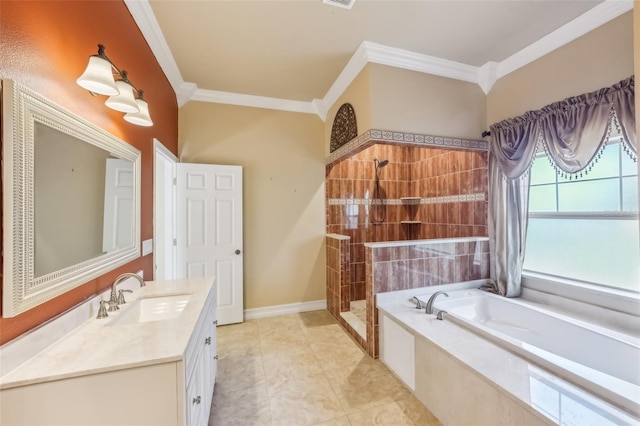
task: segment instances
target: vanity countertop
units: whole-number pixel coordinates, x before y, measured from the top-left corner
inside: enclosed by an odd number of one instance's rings
[[[121,306],[120,311],[110,312],[108,318],[100,319],[91,318],[56,342],[0,378],[0,389],[4,389],[80,376],[181,360],[205,303],[214,286],[214,278],[208,277],[166,281],[147,281],[147,286],[137,289],[126,297],[127,303]],[[189,300],[181,314],[175,319],[148,322],[111,324],[139,299],[184,294],[191,294]]]

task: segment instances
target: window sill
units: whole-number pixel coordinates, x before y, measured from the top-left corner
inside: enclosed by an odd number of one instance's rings
[[[640,316],[640,294],[635,292],[603,287],[562,278],[529,271],[524,271],[522,275],[522,287],[550,294],[615,311],[621,312],[636,316]]]

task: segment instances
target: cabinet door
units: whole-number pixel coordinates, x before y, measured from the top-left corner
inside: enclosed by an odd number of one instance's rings
[[[188,377],[186,387],[186,421],[192,425],[207,424],[211,406],[217,368],[216,331],[216,304],[215,291],[211,292],[205,304],[185,354],[185,377]]]
[[[206,326],[203,339],[202,358],[200,365],[203,382],[203,386],[205,394],[205,399],[207,403],[210,403],[212,398],[212,367],[211,360],[213,357],[213,352],[212,348],[213,342],[213,338],[209,321],[207,321],[207,328]]]
[[[206,318],[204,338],[205,344],[203,350],[202,368],[204,380],[205,391],[209,405],[212,400],[215,383],[215,379],[217,370],[217,357],[216,334],[216,323],[214,314],[213,312]]]
[[[214,312],[212,323],[212,341],[211,350],[212,352],[210,360],[211,360],[211,375],[210,373],[211,381],[211,395],[213,395],[217,373],[217,362],[218,358],[217,341],[217,320]]]
[[[187,399],[185,404],[187,413],[187,419],[188,425],[198,426],[206,423],[209,419],[204,419],[205,413],[209,409],[204,409],[207,399],[204,390],[204,378],[202,375],[202,363],[203,359],[202,355],[203,351],[199,348],[193,352],[194,361],[192,369],[188,375],[186,390]]]

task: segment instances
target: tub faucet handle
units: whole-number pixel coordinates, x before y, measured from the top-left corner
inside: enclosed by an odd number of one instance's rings
[[[414,296],[411,300],[413,301],[415,298],[416,308],[417,309],[422,309],[422,303],[418,297]]]
[[[447,314],[447,311],[441,310],[440,310],[437,315],[436,318],[438,320],[443,320],[443,314]]]

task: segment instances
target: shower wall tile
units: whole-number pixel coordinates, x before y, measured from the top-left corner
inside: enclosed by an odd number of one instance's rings
[[[409,284],[408,288],[412,288],[421,287],[425,286],[425,281],[426,259],[412,259],[408,261],[409,269],[408,280]]]
[[[327,257],[327,307],[330,313],[335,317],[338,322],[364,350],[368,352],[368,342],[359,335],[342,317],[339,312],[349,311],[351,298],[350,279],[349,277],[351,264],[350,259],[350,241],[348,237],[337,235],[327,235],[326,239]]]
[[[424,270],[425,274],[424,281],[424,286],[431,286],[438,285],[442,284],[440,279],[440,275],[438,267],[439,262],[435,256],[431,258],[425,259],[425,268]]]
[[[373,306],[374,293],[370,287],[376,280],[388,290],[399,288],[410,288],[415,284],[436,285],[457,275],[484,274],[483,264],[468,264],[465,270],[461,265],[457,273],[455,266],[443,265],[440,272],[439,264],[419,255],[419,251],[374,251],[374,264],[403,260],[408,262],[388,266],[384,284],[381,273],[373,269],[368,275],[364,243],[372,242],[479,236],[487,236],[487,152],[480,150],[445,149],[378,143],[326,167],[326,220],[327,232],[351,237],[347,249],[339,252],[348,254],[349,270],[342,266],[340,271],[330,274],[327,267],[327,301],[333,308],[332,313],[338,318],[339,310],[349,310],[349,301],[364,298]],[[373,159],[389,160],[389,164],[380,170],[381,193],[387,201],[396,203],[379,206],[368,205],[374,197],[375,181],[375,169]],[[452,197],[457,201],[440,200],[434,203],[413,204],[401,204],[400,197],[420,197],[427,200],[436,197]],[[485,194],[482,201],[458,201],[458,195]],[[372,213],[384,212],[384,223],[375,223]],[[370,348],[370,354],[378,348],[369,341],[364,344]],[[402,221],[420,221],[420,224],[403,224]],[[330,204],[328,200],[339,200],[340,204]],[[327,258],[329,263],[329,246],[327,246]]]
[[[489,274],[489,246],[486,236],[476,241],[448,242],[433,242],[403,246],[376,248],[366,247],[366,286],[367,306],[371,306],[371,310],[367,312],[367,337],[368,353],[374,357],[378,355],[377,312],[374,308],[373,300],[376,293],[415,288],[488,278]]]
[[[339,316],[340,311],[349,310],[349,303],[351,299],[350,290],[350,274],[351,266],[349,250],[349,239],[343,236],[327,235],[326,240],[326,256],[327,260],[326,269],[327,282],[326,289],[328,310],[335,316]]]
[[[391,254],[393,250],[393,247],[383,247],[385,248],[380,248],[375,250],[375,256],[373,260],[375,262],[383,262],[391,260]],[[366,250],[369,252],[372,250],[368,247]]]

